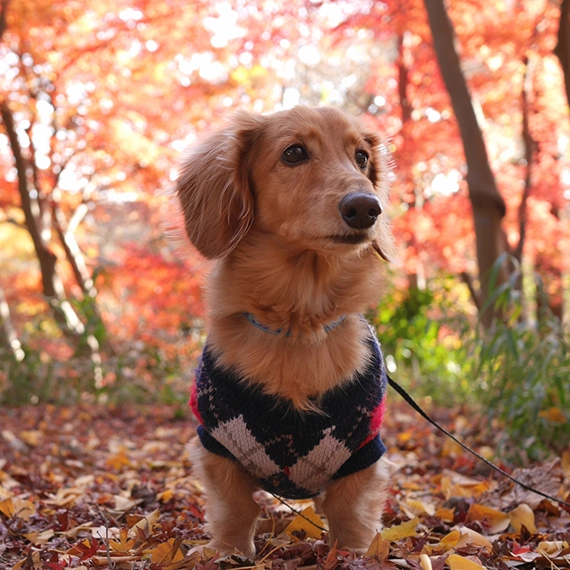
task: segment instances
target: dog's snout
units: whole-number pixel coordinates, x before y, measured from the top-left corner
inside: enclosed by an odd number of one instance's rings
[[[377,197],[371,194],[357,192],[353,192],[343,197],[338,206],[342,217],[349,227],[357,229],[366,229],[371,227],[382,212],[382,208],[380,202]]]

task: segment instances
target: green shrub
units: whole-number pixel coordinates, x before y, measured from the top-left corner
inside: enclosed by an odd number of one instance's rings
[[[523,312],[517,276],[513,275],[511,281],[497,289],[492,296],[493,302],[502,309],[504,319],[496,322],[490,330],[484,330],[472,314],[458,312],[459,303],[449,295],[459,286],[451,280],[435,283],[432,291],[408,290],[404,296],[388,298],[371,318],[383,347],[389,370],[397,381],[407,388],[414,398],[428,398],[437,404],[451,407],[459,404],[468,406],[473,414],[485,414],[489,419],[486,425],[501,425],[502,431],[492,435],[498,444],[497,453],[524,463],[527,459],[541,459],[550,453],[559,453],[568,446],[570,436],[570,334],[557,318],[543,310],[537,323],[522,318]]]

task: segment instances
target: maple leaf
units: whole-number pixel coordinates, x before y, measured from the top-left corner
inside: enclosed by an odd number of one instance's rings
[[[109,545],[111,549],[117,552],[127,552],[131,550],[137,542],[137,538],[129,539],[129,529],[123,527],[120,529],[119,536],[119,541],[109,540]]]

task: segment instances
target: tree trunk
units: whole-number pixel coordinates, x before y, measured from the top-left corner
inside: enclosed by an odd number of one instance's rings
[[[451,100],[452,105],[460,130],[468,172],[467,181],[469,196],[473,212],[480,286],[481,304],[484,308],[481,318],[484,326],[488,328],[496,314],[492,306],[488,306],[487,302],[491,293],[489,289],[492,270],[499,257],[507,250],[501,223],[506,211],[505,203],[498,190],[489,162],[483,135],[477,120],[472,101],[454,44],[455,36],[452,24],[447,14],[443,0],[424,0],[436,54],[442,76]],[[499,285],[506,277],[504,270],[500,270],[495,285]]]
[[[43,292],[54,313],[56,319],[66,332],[76,336],[84,333],[84,326],[70,303],[66,300],[63,284],[57,271],[57,257],[50,248],[43,235],[47,228],[43,227],[41,207],[37,198],[32,198],[28,186],[28,167],[19,142],[11,111],[6,102],[1,102],[0,107],[1,115],[13,154],[18,177],[18,188],[25,217],[26,225],[32,239],[40,266]],[[39,189],[36,189],[36,195],[39,195]]]
[[[559,59],[563,73],[566,94],[569,108],[570,108],[570,0],[562,0],[557,40],[557,44],[554,50],[554,53]]]

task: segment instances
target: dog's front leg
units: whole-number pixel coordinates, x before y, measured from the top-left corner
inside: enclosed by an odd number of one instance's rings
[[[394,464],[383,458],[378,462],[364,470],[354,473],[334,482],[327,488],[325,498],[322,504],[322,509],[328,520],[329,526],[329,544],[332,548],[336,541],[339,548],[356,551],[362,555],[366,552],[376,534],[382,528],[381,519],[386,498],[387,483],[395,468]]]
[[[191,444],[191,455],[194,471],[203,484],[206,494],[206,516],[208,524],[208,529],[212,536],[209,547],[222,554],[230,554],[237,551],[253,560],[255,554],[255,548],[253,540],[257,518],[260,512],[260,508],[251,496],[258,488],[254,480],[234,461],[214,454],[204,449],[198,440]]]

